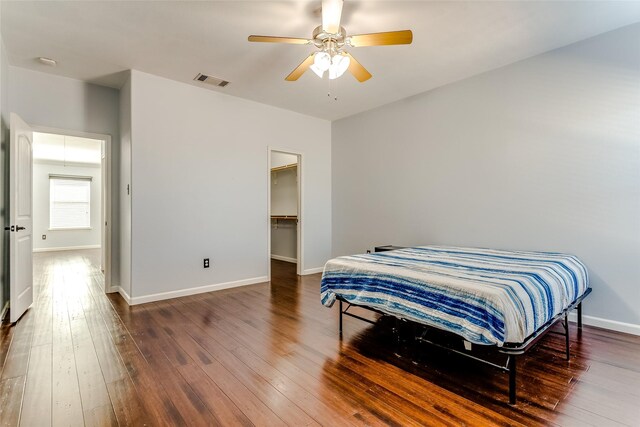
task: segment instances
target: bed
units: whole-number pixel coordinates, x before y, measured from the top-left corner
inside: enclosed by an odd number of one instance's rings
[[[590,293],[588,273],[584,264],[575,256],[561,253],[512,251],[485,249],[430,246],[422,246],[375,253],[341,257],[330,260],[325,266],[321,283],[321,302],[329,308],[338,300],[340,307],[340,330],[342,334],[342,315],[365,319],[349,311],[353,307],[362,307],[380,313],[448,332],[463,338],[467,350],[474,344],[495,347],[498,351],[507,355],[506,364],[496,366],[510,373],[509,401],[515,403],[516,356],[527,351],[557,322],[562,322],[566,339],[566,356],[569,357],[569,337],[568,312],[578,308],[578,321],[581,328],[581,302]],[[449,349],[464,355],[471,355],[470,351]],[[344,311],[342,303],[348,304]]]

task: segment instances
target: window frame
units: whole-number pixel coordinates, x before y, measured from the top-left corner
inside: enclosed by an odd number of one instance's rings
[[[93,177],[89,176],[49,174],[49,226],[48,230],[51,231],[84,230],[89,230],[93,229],[91,222],[91,194],[92,192],[91,185]],[[52,199],[52,188],[54,181],[61,181],[66,180],[88,182],[88,197],[86,202],[87,204],[87,213],[88,225],[82,225],[62,227],[54,227],[52,223],[53,215],[53,206],[55,202]],[[63,201],[58,203],[64,203]]]

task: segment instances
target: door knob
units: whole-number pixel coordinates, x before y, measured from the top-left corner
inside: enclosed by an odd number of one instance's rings
[[[5,225],[4,230],[13,232],[14,230],[14,226],[6,226]]]
[[[26,228],[27,227],[16,226],[16,231],[25,230]]]

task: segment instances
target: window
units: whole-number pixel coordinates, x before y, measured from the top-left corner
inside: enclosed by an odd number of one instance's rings
[[[90,191],[91,177],[62,176],[56,175],[50,175],[50,229],[57,229],[88,228],[91,226],[90,221]]]

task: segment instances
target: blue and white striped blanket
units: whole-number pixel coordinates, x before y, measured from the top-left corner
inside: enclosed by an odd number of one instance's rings
[[[483,249],[425,246],[363,255],[343,256],[326,262],[321,283],[321,302],[330,308],[338,295],[351,303],[371,307],[386,313],[456,333],[472,343],[501,346],[505,343],[520,343],[582,295],[588,287],[588,275],[586,266],[574,256],[558,253],[508,251]]]

